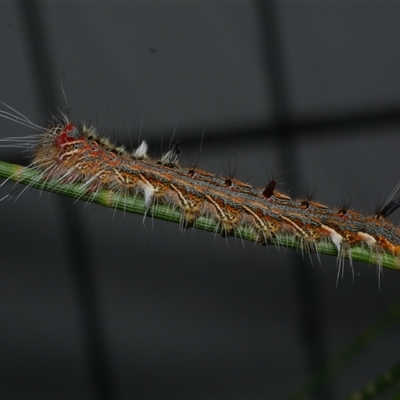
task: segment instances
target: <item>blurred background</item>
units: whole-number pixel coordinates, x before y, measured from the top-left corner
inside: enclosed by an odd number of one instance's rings
[[[165,2],[12,2],[0,4],[0,42],[1,54],[0,99],[38,124],[45,124],[51,113],[64,108],[61,83],[75,119],[94,124],[101,133],[129,146],[137,146],[139,135],[150,143],[150,154],[157,158],[167,148],[174,132],[182,147],[181,165],[197,162],[203,133],[203,150],[198,165],[219,175],[235,171],[238,178],[258,187],[278,178],[278,189],[296,197],[314,193],[314,199],[337,207],[345,204],[369,214],[386,200],[399,179],[400,85],[399,18],[400,4],[392,2]],[[337,268],[335,257],[305,257],[293,251],[260,246],[189,229],[182,233],[176,225],[122,213],[31,189],[16,200],[0,202],[0,397],[4,399],[27,398],[88,398],[92,399],[165,398],[282,398],[290,394],[386,312],[399,298],[400,273],[385,269],[379,287],[377,267],[354,262],[354,277],[348,263],[336,286]],[[400,350],[398,321],[311,398],[335,399],[358,389],[399,360]],[[25,136],[35,132],[2,118],[0,122],[0,137]],[[0,160],[26,164],[20,149],[0,148]],[[0,198],[16,190],[15,184],[7,183],[0,187]],[[398,224],[400,214],[396,212],[391,219]]]

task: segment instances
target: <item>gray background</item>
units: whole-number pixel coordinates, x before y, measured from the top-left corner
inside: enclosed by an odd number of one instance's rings
[[[151,143],[151,155],[158,157],[168,144],[176,127],[175,138],[181,142],[184,166],[197,159],[203,130],[204,138],[200,167],[221,174],[236,168],[239,178],[261,188],[273,177],[279,178],[279,188],[295,196],[304,196],[316,189],[315,199],[336,207],[351,201],[351,207],[370,213],[387,198],[400,177],[399,152],[400,107],[399,4],[383,2],[118,2],[22,3],[0,3],[0,44],[1,54],[0,99],[38,123],[45,123],[50,112],[64,107],[60,86],[62,82],[75,119],[90,122],[120,143],[136,143],[143,122],[141,136]],[[336,288],[337,267],[335,258],[310,259],[284,249],[267,248],[188,229],[182,233],[177,225],[146,219],[144,228],[142,217],[107,210],[31,189],[17,199],[0,203],[0,397],[5,398],[277,398],[287,395],[361,332],[375,322],[399,296],[400,274],[385,269],[379,290],[376,267],[354,263],[354,280],[348,265]],[[334,399],[362,386],[400,358],[399,329],[398,323],[315,396]],[[26,128],[1,119],[0,136],[22,136],[33,133]],[[0,158],[12,162],[23,162],[19,149],[0,148]],[[0,187],[0,198],[16,189],[8,183]]]

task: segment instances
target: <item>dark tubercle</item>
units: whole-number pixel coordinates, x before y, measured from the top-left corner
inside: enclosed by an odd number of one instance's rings
[[[308,209],[310,206],[310,202],[308,200],[305,200],[301,201],[301,207],[304,209]]]
[[[276,180],[273,180],[269,182],[266,187],[262,193],[265,198],[268,199],[274,194],[274,190],[276,186],[277,183]]]
[[[231,178],[226,178],[224,183],[225,185],[225,186],[229,187],[233,187],[233,183]]]

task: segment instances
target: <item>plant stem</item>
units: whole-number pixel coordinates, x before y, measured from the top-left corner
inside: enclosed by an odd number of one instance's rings
[[[130,213],[142,215],[150,215],[154,218],[176,223],[183,223],[182,215],[179,210],[162,204],[155,203],[149,207],[146,207],[143,197],[138,196],[128,196],[108,190],[103,190],[93,193],[87,193],[87,188],[83,185],[78,183],[70,184],[56,180],[43,180],[41,172],[32,168],[0,161],[0,176],[12,181],[42,190],[63,195]],[[379,254],[363,247],[354,247],[346,257],[355,260],[396,270],[400,270],[400,260],[392,254],[385,253]],[[269,244],[292,249],[303,250],[301,241],[298,237],[280,235],[271,240]],[[192,224],[196,228],[215,233],[222,232],[221,226],[215,219],[208,217],[200,217]],[[231,235],[250,241],[259,241],[259,235],[253,229],[241,227],[233,231]],[[319,254],[338,256],[338,251],[333,243],[323,242],[316,244],[315,249]]]

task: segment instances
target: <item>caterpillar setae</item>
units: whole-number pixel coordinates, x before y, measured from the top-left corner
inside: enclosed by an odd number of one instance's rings
[[[400,199],[393,199],[395,191],[384,206],[371,215],[364,215],[348,208],[332,208],[308,198],[294,199],[276,190],[276,181],[272,180],[264,188],[258,189],[231,177],[222,178],[194,167],[182,167],[179,163],[180,148],[178,143],[174,145],[158,160],[151,160],[147,154],[148,146],[144,140],[137,149],[129,151],[98,135],[94,127],[73,121],[67,114],[52,117],[47,126],[39,126],[17,111],[7,106],[9,110],[0,111],[0,116],[36,130],[36,134],[19,138],[2,139],[11,145],[24,148],[29,154],[30,162],[28,168],[1,163],[0,176],[32,186],[50,190],[123,210],[152,215],[178,222],[184,227],[194,226],[221,233],[224,237],[234,235],[266,245],[272,244],[295,248],[308,253],[336,254],[340,262],[345,258],[361,260],[380,266],[400,269],[400,229],[386,218],[400,207]]]

